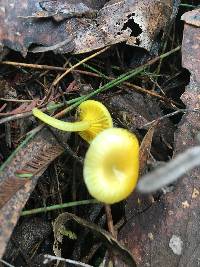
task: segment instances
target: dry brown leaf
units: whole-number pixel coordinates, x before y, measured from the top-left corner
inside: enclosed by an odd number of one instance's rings
[[[125,42],[130,45],[135,45],[150,50],[157,46],[157,41],[159,41],[174,17],[177,3],[170,0],[144,0],[140,1],[132,0],[116,0],[108,1],[105,5],[105,1],[71,0],[67,2],[62,0],[51,0],[47,1],[31,0],[10,0],[6,1],[0,0],[0,26],[0,48],[7,47],[20,52],[25,56],[27,51],[38,52],[43,52],[52,50],[56,53],[65,53],[69,52],[80,53],[91,51],[102,47],[121,42]],[[74,13],[70,13],[70,9],[74,9]],[[55,23],[55,19],[60,22]]]
[[[140,175],[142,175],[144,171],[146,165],[150,155],[150,150],[151,148],[153,135],[155,130],[156,124],[154,124],[148,131],[143,139],[141,144],[140,147],[139,155],[140,169]]]
[[[7,243],[20,215],[20,213],[36,184],[38,179],[42,174],[50,163],[58,156],[63,153],[64,149],[56,140],[54,136],[48,129],[45,129],[40,132],[24,147],[20,149],[14,157],[4,169],[0,176],[0,196],[1,200],[0,213],[0,258],[2,257],[6,247]],[[23,179],[19,177],[19,174],[24,175],[24,171],[28,174],[32,174],[30,178]],[[66,134],[60,134],[65,144],[67,142],[69,135],[68,133]],[[9,191],[5,188],[9,184]]]

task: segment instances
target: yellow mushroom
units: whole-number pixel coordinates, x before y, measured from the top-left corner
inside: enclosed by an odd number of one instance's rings
[[[101,103],[97,101],[93,100],[89,100],[82,102],[79,106],[77,110],[76,116],[77,122],[67,122],[59,120],[48,115],[44,113],[40,110],[35,107],[32,111],[34,116],[38,118],[42,121],[51,126],[60,130],[67,131],[75,132],[79,132],[79,135],[85,140],[90,143],[97,134],[103,130],[109,128],[113,126],[112,119],[110,114],[106,107]]]
[[[136,185],[139,172],[139,146],[138,141],[135,135],[124,129],[118,128],[111,128],[103,131],[95,137],[91,143],[86,155],[84,162],[83,175],[86,186],[90,194],[95,198],[100,201],[108,204],[112,204],[120,201],[126,198],[132,192]]]

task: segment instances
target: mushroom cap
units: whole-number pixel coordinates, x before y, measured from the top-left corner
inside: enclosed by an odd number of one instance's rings
[[[92,125],[87,129],[83,131],[79,132],[79,135],[85,140],[89,143],[93,140],[95,136],[101,132],[102,130],[113,127],[113,124],[111,116],[109,112],[105,106],[100,102],[93,100],[86,100],[80,104],[77,110],[77,114],[76,116],[78,121],[89,121]]]
[[[120,201],[128,197],[135,187],[137,182],[139,171],[139,146],[138,141],[135,135],[124,129],[118,128],[111,128],[103,131],[92,141],[85,157],[83,172],[84,180],[89,193],[95,198],[100,201],[108,204],[112,204]]]

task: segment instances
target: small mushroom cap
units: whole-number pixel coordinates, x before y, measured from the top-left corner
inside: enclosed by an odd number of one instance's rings
[[[85,183],[88,190],[91,195],[98,200],[105,203],[110,204],[116,203],[128,197],[135,187],[137,182],[139,171],[139,146],[138,141],[135,135],[124,129],[118,128],[111,128],[103,131],[92,141],[85,157],[83,173]]]
[[[100,102],[93,100],[88,100],[83,102],[79,105],[79,106],[77,110],[77,120],[80,121],[87,121],[91,122],[91,126],[86,130],[79,132],[79,135],[85,140],[90,143],[98,133],[105,129],[113,127],[113,124],[111,116],[109,112],[105,106]]]

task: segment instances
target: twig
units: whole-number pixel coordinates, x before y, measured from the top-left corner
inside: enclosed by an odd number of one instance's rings
[[[53,260],[62,261],[68,263],[69,263],[73,264],[77,266],[88,267],[92,267],[94,266],[90,265],[77,261],[71,260],[72,259],[67,259],[55,256],[49,255],[44,255],[45,259],[43,262],[44,264],[48,264],[50,260],[51,261]]]
[[[10,267],[16,267],[12,265],[5,261],[1,259],[0,258],[0,262],[1,262],[7,266]]]
[[[71,67],[67,70],[60,76],[56,79],[54,80],[53,85],[53,86],[57,85],[60,81],[62,79],[69,73],[77,67],[84,63],[85,62],[93,58],[107,50],[110,47],[107,47],[87,57],[80,61],[76,64]]]
[[[194,5],[181,3],[180,6],[190,8],[194,8],[198,7],[198,5],[196,6]]]
[[[0,64],[5,65],[13,66],[18,67],[24,67],[33,69],[48,70],[61,71],[65,71],[66,69],[67,68],[53,66],[45,65],[35,64],[31,64],[19,62],[7,61],[1,61]]]
[[[34,69],[45,70],[62,71],[68,71],[69,69],[70,68],[60,67],[59,67],[47,65],[31,64],[19,62],[6,61],[2,61],[0,64],[4,65],[8,65],[18,67],[22,67]],[[76,69],[72,71],[86,75],[96,77],[98,77],[98,75],[94,73],[82,70],[78,70]]]
[[[200,146],[196,146],[189,149],[180,154],[162,167],[157,169],[146,175],[141,178],[137,186],[137,190],[142,193],[151,193],[167,185],[175,181],[184,174],[194,168],[200,165]]]
[[[35,100],[29,100],[25,99],[27,100],[22,99],[18,99],[10,98],[11,99],[4,98],[0,98],[1,101],[10,102],[20,102],[18,103],[31,102]]]
[[[167,98],[167,97],[160,95],[157,93],[153,91],[149,90],[145,88],[143,88],[137,85],[129,83],[130,82],[125,82],[124,85],[126,85],[131,88],[132,88],[141,93],[144,93],[157,98],[169,104],[169,103],[174,105],[182,107],[180,106],[183,106],[179,103],[173,100]]]
[[[106,204],[105,205],[105,210],[107,218],[107,221],[108,229],[111,234],[114,238],[117,238],[116,232],[114,228],[112,216],[111,209],[110,205]]]
[[[107,220],[108,229],[112,236],[116,239],[117,239],[117,234],[114,228],[113,221],[112,217],[111,206],[107,204],[105,204],[105,209]],[[118,261],[116,256],[113,254],[112,250],[109,250],[109,255],[111,258],[114,264],[114,266],[117,266]]]
[[[152,124],[157,123],[165,119],[176,115],[180,113],[195,112],[199,113],[200,111],[200,109],[179,109],[179,110],[169,113],[156,119],[152,121],[147,123],[148,124],[143,125],[143,128],[151,126]]]

